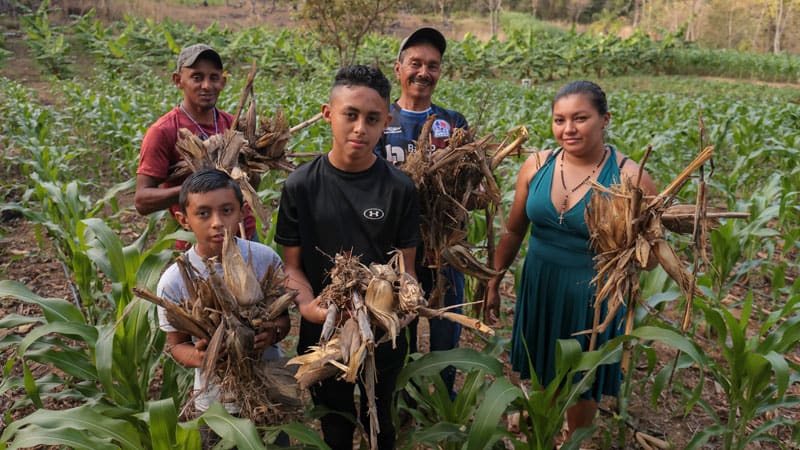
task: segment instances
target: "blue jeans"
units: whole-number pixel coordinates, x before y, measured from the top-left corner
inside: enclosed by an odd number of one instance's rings
[[[462,325],[446,319],[430,319],[430,351],[444,351],[453,349],[458,347]],[[447,265],[441,273],[447,278],[447,290],[442,302],[445,307],[464,303],[464,285],[465,281],[464,274]],[[417,273],[425,292],[429,293],[435,285],[436,272],[427,268]],[[455,367],[449,366],[441,371],[441,376],[450,393],[451,398],[456,397],[453,388],[456,372]],[[410,343],[410,353],[417,353],[417,318],[409,325]],[[462,313],[463,307],[459,307],[447,311]]]

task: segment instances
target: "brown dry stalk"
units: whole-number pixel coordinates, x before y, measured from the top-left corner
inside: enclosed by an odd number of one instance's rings
[[[446,147],[430,151],[430,130],[436,115],[430,115],[427,120],[416,142],[417,151],[410,154],[401,168],[415,183],[420,198],[421,220],[421,236],[426,253],[425,264],[430,268],[441,270],[448,265],[463,273],[485,281],[497,274],[472,254],[467,239],[468,222],[472,219],[471,211],[485,209],[492,218],[500,201],[500,192],[493,171],[504,157],[518,150],[528,137],[525,127],[518,127],[511,131],[499,146],[492,143],[494,136],[489,135],[476,139],[466,130],[454,129]],[[440,275],[428,298],[431,307],[438,307],[448,287],[446,278]],[[506,144],[513,137],[513,142]]]
[[[174,303],[142,289],[135,288],[133,292],[140,297],[165,308],[170,324],[179,331],[209,341],[201,370],[207,380],[217,380],[223,391],[235,398],[241,407],[241,414],[257,423],[274,423],[289,419],[298,413],[301,406],[299,387],[286,369],[265,363],[254,348],[255,336],[261,333],[275,333],[275,319],[286,311],[293,303],[296,292],[285,290],[285,275],[281,269],[271,267],[261,280],[257,280],[251,261],[245,261],[232,237],[226,235],[221,257],[207,260],[208,277],[200,278],[196,268],[183,257],[179,257],[176,262],[189,295],[179,303]],[[225,276],[216,269],[218,264],[222,265]]]
[[[672,182],[663,191],[654,198],[653,198],[647,208],[653,208],[659,203],[670,202],[682,187],[688,179],[691,174],[713,157],[714,147],[712,146],[707,146]]]
[[[255,76],[257,72],[257,67],[255,61],[253,61],[250,72],[248,74],[236,111],[234,115],[234,121],[232,125],[232,129],[237,129],[239,124],[239,120],[241,112],[247,99],[252,93],[252,88],[254,81]]]
[[[323,305],[338,312],[331,317],[348,317],[343,324],[337,324],[335,319],[324,325],[320,345],[312,348],[310,352],[291,359],[287,364],[299,366],[296,375],[299,384],[304,387],[338,374],[343,380],[355,383],[360,376],[367,387],[366,393],[368,405],[374,405],[374,391],[369,388],[376,375],[373,367],[375,347],[383,342],[394,341],[400,332],[401,323],[408,323],[413,316],[439,317],[455,321],[484,333],[493,334],[494,330],[479,321],[459,314],[429,309],[418,282],[404,270],[402,253],[396,250],[387,264],[371,264],[367,267],[359,262],[359,258],[348,253],[334,255],[334,266],[329,273],[331,281],[323,290],[320,296]],[[386,334],[377,342],[375,336],[378,329],[384,330]],[[373,417],[374,409],[369,407],[370,420],[377,420],[377,416]]]
[[[503,141],[499,146],[499,148],[491,159],[491,164],[489,164],[490,169],[492,170],[496,169],[505,157],[515,152],[519,152],[523,143],[529,138],[529,134],[527,130],[524,126],[520,125],[511,130]],[[516,138],[510,143],[506,145],[507,140],[516,134]]]
[[[647,201],[642,200],[641,190],[628,181],[605,188],[595,183],[590,202],[586,210],[586,222],[590,232],[591,243],[597,253],[595,257],[596,275],[591,282],[596,285],[595,312],[592,329],[575,334],[591,334],[590,349],[594,348],[597,334],[605,331],[627,298],[628,320],[625,333],[629,333],[632,328],[631,315],[640,297],[638,278],[639,271],[648,270],[658,263],[676,281],[687,299],[691,299],[692,295],[703,295],[695,285],[695,277],[685,269],[679,257],[664,238],[665,226],[663,218],[668,212],[676,194],[688,179],[690,175],[713,156],[713,147],[706,147],[678,176],[673,182],[658,195]],[[695,225],[688,229],[694,231],[696,226],[706,228],[719,223],[706,217],[705,195],[701,195],[697,205],[691,205],[692,215],[682,214],[686,209],[675,207],[666,220],[671,225],[670,229],[687,230],[685,222],[689,221]],[[600,322],[601,313],[604,304],[607,309],[606,319]],[[722,217],[736,217],[739,213],[725,213]],[[706,233],[700,233],[700,238],[705,239]]]
[[[464,315],[442,310],[437,310],[425,307],[419,307],[417,310],[420,316],[428,318],[443,318],[488,335],[494,335],[496,331],[481,321]]]
[[[308,119],[290,128],[290,133],[293,134],[315,123],[323,118],[323,114],[320,112]]]

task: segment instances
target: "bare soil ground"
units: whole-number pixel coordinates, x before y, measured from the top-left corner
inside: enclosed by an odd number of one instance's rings
[[[61,264],[55,256],[46,236],[41,236],[32,224],[13,214],[4,214],[0,219],[0,278],[21,281],[41,296],[73,299],[70,283]],[[698,431],[713,424],[699,407],[684,413],[677,393],[661,394],[656,410],[650,404],[651,385],[644,381],[647,372],[642,364],[634,369],[633,379],[637,380],[634,392],[630,399],[629,412],[631,425],[644,432],[670,441],[678,449],[683,448]],[[260,25],[276,28],[296,26],[292,8],[281,2],[275,10],[270,10],[271,2],[256,1],[257,13],[251,12],[249,1],[240,7],[226,6],[203,6],[199,0],[194,7],[180,7],[144,2],[143,13],[157,20],[168,17],[205,28],[215,20],[228,27]],[[6,40],[6,48],[15,54],[0,70],[0,75],[13,79],[35,89],[43,103],[53,103],[47,81],[43,78],[20,36],[11,35]],[[488,34],[488,20],[482,25],[473,20],[467,25],[454,23],[442,29],[448,37],[461,37],[466,30],[480,37]],[[38,315],[38,311],[25,304],[7,298],[0,300],[0,318],[8,314]],[[424,23],[415,17],[400,15],[387,32],[400,37]],[[703,396],[715,410],[727,412],[726,400],[718,388],[707,380]],[[599,423],[606,429],[616,426],[613,417],[616,405],[612,398],[602,402]],[[146,222],[131,210],[126,219],[127,237],[133,240]],[[62,6],[66,12],[79,13],[95,2],[76,0],[53,1]],[[481,340],[468,332],[464,332],[460,345],[480,349],[483,345]],[[672,361],[675,355],[672,349],[657,345],[659,365]],[[7,411],[21,393],[10,392],[0,397],[0,410]],[[420,327],[421,349],[427,348],[427,330],[424,319]],[[790,448],[800,448],[797,444],[791,444],[787,430],[780,430],[779,438]],[[800,422],[800,411],[793,409],[778,412],[789,418]],[[684,376],[688,382],[700,380],[696,369],[687,371]],[[511,379],[516,379],[508,364],[508,355],[504,353],[501,358]],[[598,435],[596,442],[586,443],[587,448],[605,448]],[[129,192],[122,200],[122,205],[132,207],[132,197]],[[109,9],[99,13],[116,17],[120,12]],[[12,418],[23,416],[31,411],[23,410],[12,413]],[[509,324],[513,317],[513,307],[505,311]],[[513,289],[508,284],[505,288],[508,297],[514,297]],[[641,448],[631,440],[623,448]],[[286,342],[287,350],[291,350],[294,341],[291,337]],[[707,448],[719,448],[719,443],[712,442]],[[6,201],[13,201],[15,193],[10,193]],[[766,444],[755,448],[779,448]],[[15,333],[24,334],[29,330],[17,329]],[[52,408],[65,407],[69,405],[47,405]],[[791,358],[800,363],[797,352]],[[5,429],[4,419],[0,424],[0,430]],[[46,367],[37,367],[36,371],[44,371]],[[8,352],[2,357],[5,362],[9,356]],[[290,337],[296,335],[296,324]],[[611,448],[621,448],[613,444]]]

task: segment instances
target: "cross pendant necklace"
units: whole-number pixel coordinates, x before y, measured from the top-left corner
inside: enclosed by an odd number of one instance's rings
[[[564,157],[565,151],[562,149],[560,164],[560,173],[561,183],[565,193],[559,216],[559,224],[563,224],[564,219],[564,215],[567,211],[567,207],[569,203],[569,195],[573,193],[591,179],[605,160],[608,148],[606,145],[604,148],[602,157],[591,173],[584,178],[581,182],[571,189],[568,189],[566,185],[563,166],[564,166]]]
[[[201,126],[188,112],[184,107],[183,104],[180,104],[180,109],[184,114],[197,128],[203,141],[208,140],[210,137]],[[212,112],[214,129],[216,134],[218,134],[217,109],[214,107]]]

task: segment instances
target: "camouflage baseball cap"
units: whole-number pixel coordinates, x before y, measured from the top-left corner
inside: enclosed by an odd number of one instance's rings
[[[180,71],[184,67],[191,67],[201,55],[206,54],[205,57],[215,63],[219,69],[223,68],[221,57],[213,48],[205,44],[195,44],[190,46],[183,48],[180,53],[177,60],[177,71]]]

